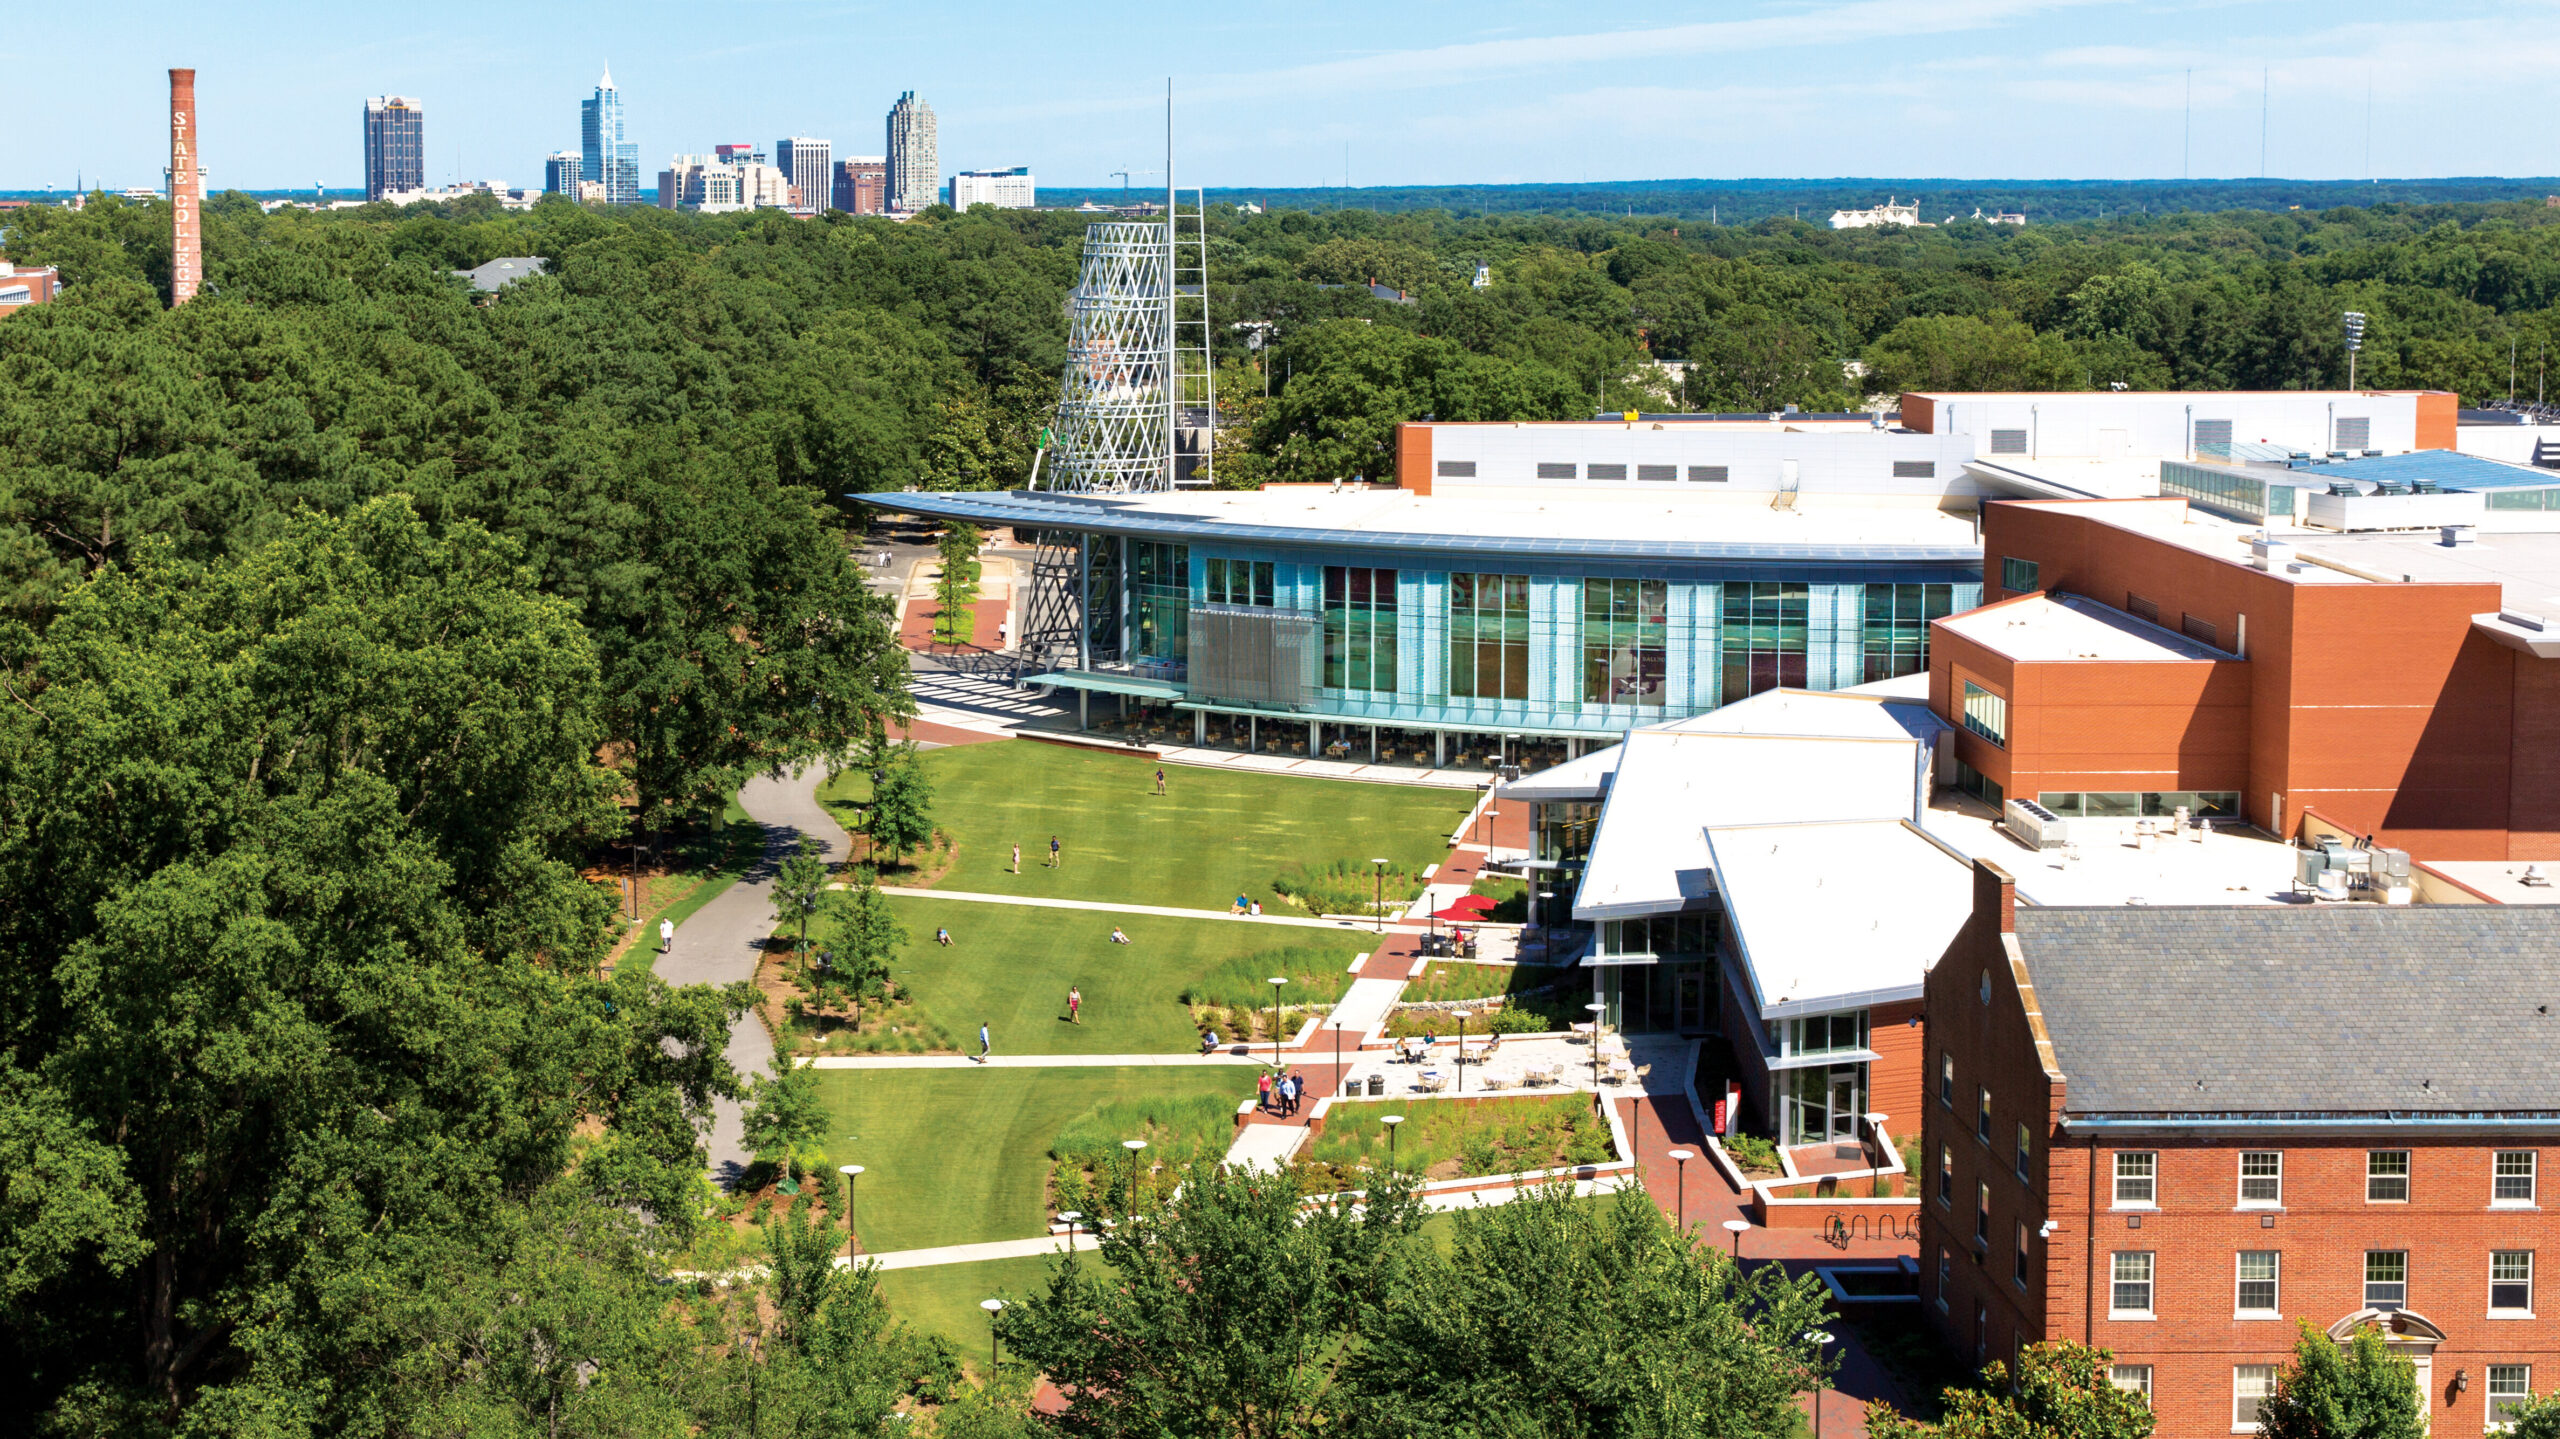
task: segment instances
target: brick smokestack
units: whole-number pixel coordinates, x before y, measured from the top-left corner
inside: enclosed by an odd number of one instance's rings
[[[168,192],[172,207],[172,306],[185,303],[196,294],[202,278],[199,155],[194,69],[171,68],[170,73],[170,155],[168,173]]]

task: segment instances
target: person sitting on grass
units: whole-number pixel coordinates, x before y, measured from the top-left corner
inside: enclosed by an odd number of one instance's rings
[[[1202,1054],[1205,1056],[1216,1053],[1222,1046],[1222,1040],[1213,1026],[1202,1030]]]
[[[1250,902],[1249,897],[1241,893],[1235,898],[1230,914],[1238,916],[1246,915]]]
[[[1130,939],[1120,927],[1115,924],[1111,933],[1111,942],[1121,945],[1126,945],[1131,943]]]

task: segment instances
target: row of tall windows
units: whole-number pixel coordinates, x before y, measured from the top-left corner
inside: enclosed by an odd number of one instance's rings
[[[2531,1207],[2537,1200],[2538,1150],[2519,1149],[2492,1151],[2487,1198],[2491,1207]],[[2284,1155],[2281,1150],[2243,1150],[2238,1155],[2236,1203],[2239,1208],[2276,1207],[2283,1203]],[[2119,1151],[2113,1157],[2113,1206],[2117,1208],[2152,1208],[2159,1204],[2158,1155],[2151,1151]],[[2367,1150],[2365,1194],[2367,1203],[2407,1203],[2411,1197],[2411,1150]],[[1952,1076],[1952,1055],[1947,1056],[1948,1074]]]
[[[1529,698],[1530,636],[1529,576],[1523,575],[1452,573],[1449,577],[1449,692],[1452,697],[1525,700]]]
[[[1207,604],[1271,608],[1275,605],[1275,567],[1273,562],[1212,558],[1205,562],[1205,585]]]
[[[2282,1318],[2283,1252],[2278,1250],[2242,1250],[2235,1253],[2232,1299],[2234,1318]],[[2157,1257],[2154,1251],[2117,1251],[2111,1255],[2110,1319],[2149,1319],[2158,1316]],[[2533,1313],[2534,1250],[2491,1250],[2488,1256],[2487,1311],[2494,1315],[2519,1316]],[[2365,1250],[2362,1255],[2362,1284],[2358,1295],[2363,1308],[2394,1312],[2407,1307],[2411,1274],[2409,1250]]]
[[[1323,685],[1328,688],[1387,693],[1396,690],[1397,658],[1397,570],[1359,567],[1327,567],[1324,572],[1323,625]]]
[[[1187,628],[1190,599],[1188,546],[1179,544],[1132,540],[1129,549],[1138,654],[1143,658],[1178,661],[1187,658]]]
[[[1662,708],[1665,694],[1668,585],[1662,580],[1585,578],[1582,583],[1583,702],[1593,704]]]
[[[2260,1423],[2260,1404],[2274,1395],[2278,1369],[2274,1364],[2234,1365],[2232,1389],[2232,1431],[2246,1432]],[[2486,1424],[2500,1427],[2514,1422],[2516,1410],[2531,1391],[2530,1365],[2487,1365]],[[2112,1364],[2109,1377],[2115,1388],[2140,1395],[2147,1405],[2153,1403],[2154,1366],[2148,1364]]]
[[[1914,583],[1890,584],[1878,583],[1865,586],[1862,620],[1863,681],[1869,683],[1922,672],[1926,669],[1928,622],[1953,613],[1953,585]]]
[[[1727,703],[1774,688],[1807,686],[1807,649],[1810,587],[1799,582],[1747,582],[1722,585],[1720,597],[1722,699]]]

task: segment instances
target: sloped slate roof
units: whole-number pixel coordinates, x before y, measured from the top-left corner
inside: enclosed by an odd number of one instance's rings
[[[2560,1110],[2560,916],[2523,907],[2348,905],[2329,907],[2018,908],[2015,929],[2067,1086],[2066,1110],[2072,1114],[2447,1113]]]

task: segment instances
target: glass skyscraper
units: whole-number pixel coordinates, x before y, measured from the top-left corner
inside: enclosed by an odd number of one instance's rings
[[[628,141],[622,102],[607,68],[591,98],[582,103],[582,178],[603,184],[605,202],[613,204],[634,204],[638,202],[638,163],[636,142]]]
[[[423,104],[417,99],[400,96],[380,96],[367,99],[364,114],[364,138],[367,199],[380,200],[386,193],[421,190],[425,184],[423,144]]]

